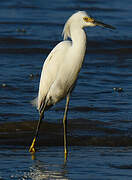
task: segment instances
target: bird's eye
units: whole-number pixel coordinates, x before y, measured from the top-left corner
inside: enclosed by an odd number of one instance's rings
[[[85,17],[83,18],[85,22],[94,22],[94,19],[90,17]]]
[[[84,17],[84,19],[83,17],[84,21],[88,22],[88,17]]]

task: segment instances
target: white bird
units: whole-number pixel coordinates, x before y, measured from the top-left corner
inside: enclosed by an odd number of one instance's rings
[[[96,25],[112,29],[116,29],[115,28],[109,25],[97,21],[91,17],[84,11],[79,11],[71,16],[66,23],[63,30],[64,40],[55,46],[55,47],[48,56],[45,61],[43,66],[40,80],[38,97],[36,99],[37,109],[39,110],[40,116],[38,124],[36,131],[36,133],[29,151],[33,153],[35,152],[35,148],[34,148],[40,125],[41,121],[44,116],[44,111],[48,109],[52,106],[54,105],[67,96],[65,109],[63,121],[64,129],[64,148],[65,158],[67,155],[67,127],[66,129],[67,115],[68,107],[70,95],[75,85],[80,69],[81,69],[84,58],[86,49],[86,36],[85,32],[83,28],[89,26],[96,26]],[[67,40],[69,38],[72,40]]]

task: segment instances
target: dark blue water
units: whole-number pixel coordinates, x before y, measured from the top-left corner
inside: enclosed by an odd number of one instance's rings
[[[0,178],[3,179],[99,179],[131,179],[131,171],[132,167],[131,160],[131,149],[132,141],[131,137],[132,131],[132,114],[131,110],[132,104],[132,39],[132,35],[131,31],[132,23],[132,5],[130,0],[122,1],[117,0],[113,1],[98,0],[73,0],[69,1],[63,0],[46,1],[40,0],[34,1],[18,0],[6,1],[0,1],[0,153],[1,161],[3,165],[0,169]],[[32,161],[28,149],[31,143],[38,118],[38,111],[29,103],[37,95],[40,75],[42,66],[45,59],[48,54],[57,43],[63,39],[61,35],[65,21],[77,10],[84,10],[98,20],[116,27],[116,30],[110,30],[99,27],[89,28],[85,29],[87,34],[87,48],[85,60],[75,89],[71,98],[68,116],[68,141],[70,152],[67,164],[63,164],[63,130],[62,121],[65,104],[65,99],[45,113],[45,119],[40,131],[39,147],[40,151],[37,153],[36,160]]]

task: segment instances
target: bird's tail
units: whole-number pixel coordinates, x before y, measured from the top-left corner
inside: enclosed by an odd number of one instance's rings
[[[38,97],[37,97],[31,101],[31,104],[38,109]]]

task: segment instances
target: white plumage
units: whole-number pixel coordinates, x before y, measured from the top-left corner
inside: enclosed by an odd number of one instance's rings
[[[86,23],[83,19],[83,17],[89,16],[84,12],[79,11],[75,14],[69,18],[65,25],[63,33],[64,37],[65,40],[59,43],[51,52],[48,56],[44,63],[41,75],[38,98],[38,104],[37,106],[39,111],[41,112],[41,108],[46,102],[46,109],[51,106],[55,104],[65,97],[69,91],[71,91],[77,78],[78,73],[80,70],[84,58],[86,47],[86,36],[84,30],[82,29],[86,24]],[[71,38],[72,41],[66,41],[67,37]]]
[[[86,35],[83,29],[84,27],[89,26],[95,26],[97,25],[109,28],[114,29],[112,26],[102,23],[93,19],[93,18],[89,17],[87,13],[83,11],[79,11],[71,16],[66,23],[64,27],[63,33],[64,37],[64,41],[60,42],[51,52],[46,59],[43,66],[40,80],[38,97],[36,99],[36,104],[40,114],[40,117],[36,131],[36,133],[29,151],[31,152],[35,152],[34,146],[38,133],[42,119],[44,116],[44,111],[46,110],[67,96],[66,104],[63,121],[64,127],[64,146],[65,158],[67,154],[67,143],[66,136],[67,132],[66,123],[68,107],[69,102],[70,94],[74,86],[76,81],[83,62],[86,49]],[[67,40],[69,36],[70,40]]]

